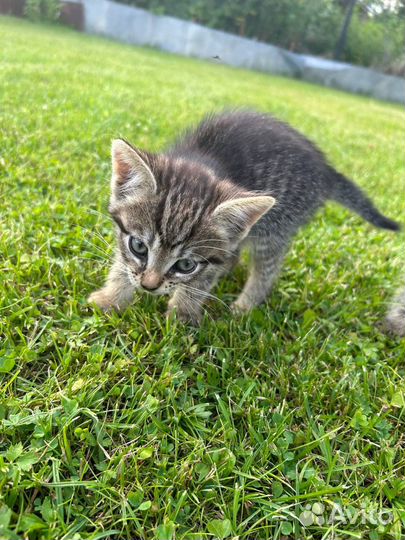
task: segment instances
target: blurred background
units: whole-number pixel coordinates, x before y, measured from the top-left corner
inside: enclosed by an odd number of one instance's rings
[[[405,0],[175,0],[115,0],[120,3],[144,9],[158,15],[167,15],[240,36],[279,46],[291,52],[309,54],[369,67],[385,73],[405,76]],[[85,10],[90,1],[28,0],[0,0],[0,13],[25,16],[32,20],[60,20],[81,30],[85,29]],[[104,9],[104,0],[92,0],[92,9]]]
[[[163,14],[187,19],[214,28],[279,46],[294,52],[312,54],[376,68],[385,72],[405,75],[405,2],[401,0],[194,0],[121,0],[125,3]]]

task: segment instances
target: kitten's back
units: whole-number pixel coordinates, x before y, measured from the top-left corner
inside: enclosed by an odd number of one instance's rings
[[[226,178],[248,190],[272,194],[276,198],[277,204],[272,211],[273,220],[287,220],[299,225],[305,223],[320,206],[328,199],[334,200],[354,211],[375,226],[396,231],[400,229],[399,224],[380,213],[360,188],[330,165],[321,151],[303,135],[287,124],[267,114],[248,111],[231,111],[220,114],[207,116],[196,129],[187,133],[171,150],[169,154],[197,161],[213,169],[219,178]]]
[[[309,173],[319,166],[320,170],[327,165],[324,156],[310,141],[286,123],[282,122],[267,114],[248,111],[231,111],[216,115],[208,115],[194,131],[189,131],[181,141],[174,147],[173,151],[187,158],[199,159],[214,167],[220,177],[229,177],[236,183],[251,190],[269,190],[278,191],[278,177],[282,177],[283,182],[298,176],[304,180]],[[307,163],[311,163],[311,167],[306,170]]]

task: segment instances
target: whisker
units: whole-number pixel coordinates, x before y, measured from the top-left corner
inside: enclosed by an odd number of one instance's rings
[[[192,302],[191,299],[186,297],[187,298],[183,298],[184,306],[186,307],[187,311],[192,318],[195,313],[195,308],[189,309],[190,306],[193,306],[193,303],[196,303],[203,312],[205,314],[209,317],[212,322],[216,322],[212,316],[208,311],[205,306],[202,300],[200,300],[197,298],[193,298]]]
[[[185,289],[198,294],[207,298],[209,298],[219,302],[224,305],[227,309],[231,309],[229,307],[223,300],[209,292],[195,287],[193,287],[187,284],[182,284],[181,286],[185,288]]]
[[[96,250],[107,258],[110,258],[111,256],[111,252],[107,252],[104,248],[84,238],[82,240],[87,244]]]
[[[88,258],[84,257],[76,256],[72,258],[85,261],[91,261],[96,259],[93,258],[95,258],[104,262],[107,262],[109,259],[105,256],[89,251],[81,251],[82,254],[87,254],[93,256]]]
[[[110,245],[96,228],[92,230],[81,225],[77,223],[75,223],[75,225],[90,234],[97,237],[98,238],[104,243],[108,246],[110,246]]]
[[[98,262],[101,260],[91,259],[86,259],[81,257],[77,257],[76,258],[78,261],[82,261],[82,265],[83,263],[84,262]],[[119,268],[119,269],[126,277],[128,274],[128,268],[122,265]],[[129,276],[128,279],[130,279]],[[89,283],[88,281],[87,283]]]

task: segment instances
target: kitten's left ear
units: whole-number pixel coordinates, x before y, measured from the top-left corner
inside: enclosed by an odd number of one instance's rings
[[[111,186],[112,194],[118,199],[127,196],[134,196],[141,198],[148,198],[155,194],[157,188],[156,181],[147,163],[147,157],[145,153],[135,149],[122,139],[117,139],[112,142],[112,173]]]
[[[213,218],[216,225],[220,227],[227,236],[231,238],[239,241],[246,237],[253,225],[275,204],[276,200],[270,196],[248,196],[228,200],[220,204],[213,212]]]

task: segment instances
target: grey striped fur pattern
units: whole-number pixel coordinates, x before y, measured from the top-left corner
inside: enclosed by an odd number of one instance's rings
[[[197,128],[186,133],[163,154],[153,154],[135,148],[123,140],[113,141],[110,213],[117,226],[117,248],[115,258],[105,286],[91,295],[89,299],[103,309],[124,309],[131,301],[135,290],[145,290],[153,294],[170,295],[169,312],[175,310],[179,319],[198,324],[204,311],[204,303],[213,296],[210,291],[220,277],[229,272],[238,261],[241,249],[248,248],[251,254],[251,267],[247,282],[233,306],[236,311],[247,311],[266,300],[282,265],[283,258],[293,236],[327,200],[335,200],[353,210],[377,227],[398,231],[398,224],[382,215],[359,188],[329,165],[320,150],[293,128],[269,115],[246,111],[232,111],[206,117]]]

